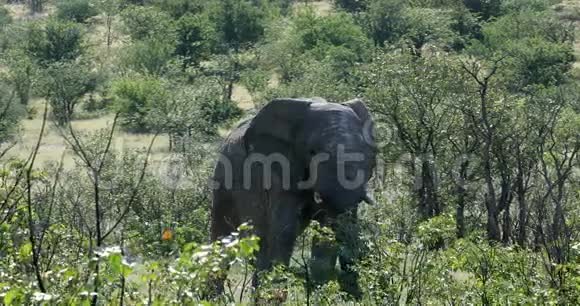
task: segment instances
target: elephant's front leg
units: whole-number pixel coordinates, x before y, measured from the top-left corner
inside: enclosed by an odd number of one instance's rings
[[[326,239],[317,237],[313,237],[311,249],[311,253],[310,272],[315,285],[323,284],[333,278],[335,274],[335,268],[337,257],[337,247],[335,242],[330,239]],[[319,211],[314,218],[314,220],[318,221],[321,226],[330,226],[331,220],[326,211]]]
[[[360,238],[360,225],[357,216],[357,210],[355,209],[340,216],[335,225],[335,229],[336,239],[339,246],[338,256],[341,269],[341,273],[339,277],[339,282],[343,290],[356,298],[360,298],[362,294],[361,290],[358,284],[358,274],[354,268],[355,264],[363,257],[366,249]]]
[[[268,204],[265,208],[266,219],[262,226],[260,237],[260,250],[257,257],[256,270],[262,271],[271,269],[273,265],[281,264],[287,266],[289,264],[302,219],[301,212],[303,204],[302,198],[289,192],[282,192],[277,194],[267,194]]]

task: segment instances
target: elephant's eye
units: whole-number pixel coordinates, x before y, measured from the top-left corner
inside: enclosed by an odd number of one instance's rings
[[[311,150],[310,149],[309,154],[312,156],[316,155],[316,151],[315,150]]]

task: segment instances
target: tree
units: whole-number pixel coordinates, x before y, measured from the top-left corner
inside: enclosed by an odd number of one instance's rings
[[[121,125],[128,131],[141,133],[150,131],[151,127],[146,120],[149,112],[154,105],[162,105],[164,101],[168,100],[170,95],[166,88],[164,83],[159,79],[152,77],[138,75],[132,78],[123,78],[114,83],[112,87],[112,92],[115,98],[115,109],[120,115]]]
[[[173,40],[175,33],[174,34],[175,29],[171,17],[166,13],[154,7],[132,6],[123,10],[121,16],[125,26],[125,30],[130,37],[135,41],[140,40],[151,39],[149,38],[160,39]]]
[[[59,126],[63,126],[71,121],[76,106],[87,93],[95,89],[96,85],[96,78],[90,70],[88,66],[74,62],[58,62],[50,65],[45,71],[45,75],[46,84],[44,84],[44,94],[50,103],[54,119]]]
[[[86,22],[90,18],[97,15],[99,13],[91,0],[61,0],[57,2],[57,11],[56,13],[57,17],[63,20],[67,20],[82,23]]]
[[[0,6],[0,27],[3,28],[9,24],[11,24],[13,20],[12,21],[12,17],[10,14],[9,10],[3,6]]]
[[[482,29],[483,38],[482,42],[474,41],[467,51],[471,54],[486,58],[503,58],[503,63],[506,67],[503,78],[509,79],[512,90],[517,91],[531,85],[539,85],[550,86],[563,84],[566,79],[565,73],[570,70],[574,58],[572,46],[573,35],[572,28],[558,20],[551,14],[547,12],[523,11],[503,16],[492,22],[486,24]]]
[[[186,152],[187,148],[193,144],[194,136],[211,137],[217,135],[219,127],[232,121],[241,115],[241,110],[232,102],[224,98],[222,85],[216,77],[200,77],[195,80],[193,84],[186,86],[180,86],[174,89],[172,94],[166,100],[158,100],[150,108],[145,120],[152,130],[167,132],[170,137],[170,150]]]
[[[24,105],[27,105],[30,99],[30,94],[37,72],[37,67],[30,58],[20,50],[9,50],[11,51],[6,53],[5,64],[7,68],[7,81],[10,82],[15,91],[17,97],[20,103]]]
[[[363,22],[365,29],[376,45],[382,46],[386,43],[395,43],[403,34],[406,27],[406,23],[404,15],[404,11],[406,7],[405,2],[400,0],[374,0],[369,5],[368,10],[364,12]]]
[[[437,9],[421,8],[410,8],[405,11],[406,25],[404,33],[400,38],[409,44],[414,54],[420,55],[423,47],[430,44],[445,48],[449,48],[456,39],[456,35],[452,30],[452,25],[453,21],[449,11]]]
[[[467,8],[469,8],[473,12],[480,15],[483,20],[488,20],[493,17],[495,17],[499,15],[501,11],[500,7],[501,7],[502,0],[463,0],[463,2]]]
[[[361,27],[356,24],[352,16],[346,13],[339,13],[328,16],[317,16],[312,10],[307,10],[292,17],[290,25],[284,23],[272,28],[267,37],[267,42],[264,52],[266,59],[280,71],[282,82],[287,82],[299,77],[309,70],[308,66],[313,64],[312,60],[322,62],[334,68],[332,72],[338,79],[352,79],[352,69],[358,64],[368,60],[372,51],[372,45],[365,36]]]
[[[183,58],[184,68],[191,65],[196,66],[203,60],[207,59],[213,50],[215,50],[217,41],[216,36],[217,34],[207,15],[203,14],[192,15],[190,14],[186,14],[176,21],[177,34],[177,42],[175,50],[175,54]]]
[[[30,24],[27,30],[26,51],[36,60],[42,65],[46,66],[59,61],[75,60],[83,51],[83,32],[81,26],[73,22],[51,19],[44,25],[34,23]]]
[[[113,33],[112,28],[113,24],[114,16],[116,16],[120,8],[121,4],[120,0],[97,0],[97,7],[99,11],[103,12],[105,18],[106,36],[105,38],[107,49],[108,52],[113,42]]]
[[[202,12],[206,8],[208,4],[211,4],[211,1],[201,0],[155,0],[154,4],[162,10],[166,12],[170,15],[175,19],[179,19],[185,15],[196,15]]]
[[[210,10],[210,17],[215,23],[224,47],[232,49],[236,52],[251,46],[259,40],[264,35],[266,16],[266,7],[249,0],[221,0],[215,2]]]
[[[142,74],[161,75],[165,72],[168,64],[173,57],[175,47],[172,42],[164,39],[150,38],[147,39],[136,41],[125,49],[125,53],[121,57],[121,64],[131,70]]]
[[[395,132],[399,150],[391,148],[389,160],[400,160],[405,153],[409,155],[408,166],[409,172],[415,180],[411,185],[411,190],[414,194],[419,215],[424,220],[443,213],[441,194],[441,181],[442,169],[438,169],[445,159],[445,152],[448,145],[448,137],[458,130],[459,113],[454,104],[466,98],[459,96],[458,83],[455,79],[457,72],[454,62],[435,57],[427,60],[415,59],[408,56],[393,56],[385,55],[377,58],[374,65],[364,73],[369,77],[364,84],[370,84],[364,95],[369,98],[371,107],[377,116],[378,121],[383,123]]]
[[[369,0],[334,0],[335,5],[347,11],[352,12],[357,12],[365,10],[367,7]]]
[[[34,14],[43,12],[44,8],[44,5],[46,0],[28,0],[30,10],[31,14]]]
[[[25,113],[25,110],[22,104],[18,103],[15,92],[6,84],[3,81],[0,85],[0,146],[4,145],[8,142],[12,140],[18,130],[19,122]],[[6,152],[7,147],[2,147],[0,153],[1,158]]]

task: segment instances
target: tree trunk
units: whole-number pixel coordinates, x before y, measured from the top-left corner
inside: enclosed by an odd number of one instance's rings
[[[28,0],[31,2],[29,2],[31,13],[32,14],[34,14],[39,13],[43,11],[43,1],[45,0]]]
[[[420,172],[421,178],[420,185],[418,189],[419,204],[420,214],[423,219],[428,219],[432,217],[436,216],[440,214],[440,209],[438,201],[437,190],[437,184],[435,174],[434,164],[431,159],[422,159]]]
[[[503,212],[502,231],[502,241],[505,245],[509,244],[509,243],[512,233],[511,229],[512,229],[511,219],[510,212],[510,203],[507,203],[507,205],[504,210]]]
[[[484,165],[484,172],[487,190],[485,198],[485,203],[487,211],[487,235],[489,240],[494,241],[501,241],[500,228],[498,222],[499,211],[497,207],[497,204],[495,188],[493,184],[492,170],[491,159],[491,139],[487,139],[486,147],[483,153]]]
[[[525,192],[526,192],[524,184],[523,171],[519,165],[518,170],[518,174],[516,180],[516,190],[515,190],[518,203],[518,225],[517,242],[520,247],[525,247],[527,234],[528,216],[528,211]]]
[[[498,215],[495,210],[492,210],[488,209],[487,214],[488,219],[487,222],[487,235],[489,240],[492,241],[500,241],[501,237],[500,230],[500,228],[498,224]]]
[[[456,185],[456,193],[457,197],[456,208],[456,213],[455,220],[456,218],[457,237],[462,239],[465,235],[465,227],[464,214],[465,204],[467,193],[465,186],[467,178],[467,170],[469,162],[467,161],[463,161],[460,166],[458,181]]]

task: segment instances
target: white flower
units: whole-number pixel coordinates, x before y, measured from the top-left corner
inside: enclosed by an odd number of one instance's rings
[[[195,260],[199,260],[207,257],[209,253],[210,252],[204,251],[200,251],[202,252],[197,252],[192,255],[192,259]]]
[[[118,246],[113,246],[109,247],[101,248],[100,250],[96,250],[95,252],[98,256],[103,257],[107,257],[112,254],[120,254],[121,252],[121,248]]]
[[[36,302],[49,301],[53,299],[54,298],[52,295],[40,292],[35,292],[33,295],[32,300]]]

